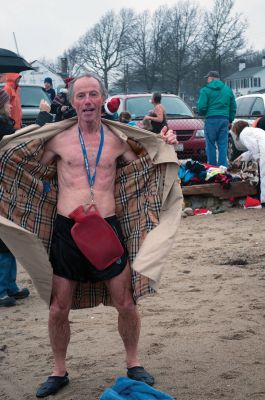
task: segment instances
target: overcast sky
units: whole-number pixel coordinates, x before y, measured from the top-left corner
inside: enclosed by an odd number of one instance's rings
[[[42,2],[34,0],[10,0],[1,2],[0,46],[16,52],[16,48],[13,33],[14,31],[19,51],[29,62],[44,57],[48,59],[54,59],[58,56],[62,55],[64,51],[73,45],[88,29],[94,25],[107,10],[113,9],[117,12],[121,7],[132,8],[138,12],[147,9],[153,11],[162,5],[166,4],[170,6],[176,4],[179,0],[128,0],[124,1],[120,0],[46,0]],[[247,29],[247,35],[248,45],[257,50],[265,49],[265,26],[264,22],[265,8],[265,0],[235,0],[234,11],[243,13],[248,19],[249,25]],[[204,8],[211,8],[215,0],[201,0],[196,2]]]

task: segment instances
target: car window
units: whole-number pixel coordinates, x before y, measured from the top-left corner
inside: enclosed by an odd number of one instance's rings
[[[166,110],[167,115],[170,116],[186,116],[193,117],[193,113],[192,112],[189,108],[180,98],[174,97],[166,97],[162,98],[162,103],[164,106]]]
[[[142,118],[146,115],[153,109],[153,105],[150,101],[152,96],[145,96],[141,97],[126,98],[125,110],[130,112],[133,118]],[[186,116],[193,117],[192,111],[188,107],[182,100],[176,97],[166,96],[168,97],[162,97],[162,103],[166,110],[167,116]]]
[[[241,98],[237,98],[236,101],[237,104],[236,117],[250,116],[251,114],[251,109],[252,105],[255,100],[255,97],[247,97],[243,98],[243,97]]]
[[[40,101],[43,99],[47,101],[50,105],[50,100],[48,96],[45,92],[41,87],[28,86],[22,87],[24,86],[20,86],[20,90],[21,104],[22,107],[39,107]]]
[[[262,98],[258,97],[257,97],[252,107],[251,111],[251,115],[256,116],[264,115],[265,113],[264,102]]]

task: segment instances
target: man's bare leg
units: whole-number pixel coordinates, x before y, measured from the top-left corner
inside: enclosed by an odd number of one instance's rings
[[[140,333],[140,319],[136,304],[134,302],[132,294],[131,279],[131,271],[128,265],[127,265],[123,272],[110,280],[106,281],[106,284],[109,289],[113,303],[118,312],[118,329],[124,344],[126,353],[126,359],[128,371],[127,372],[127,376],[132,379],[142,381],[150,385],[154,385],[154,379],[140,364],[138,354],[138,345]]]
[[[58,391],[69,383],[69,379],[66,370],[66,355],[67,349],[70,339],[70,327],[68,318],[71,306],[73,293],[76,284],[77,283],[55,275],[53,276],[52,291],[52,296],[49,317],[49,336],[54,358],[54,365],[52,375],[48,377],[47,381],[40,385],[36,393],[36,397],[43,398],[57,393]]]
[[[50,341],[54,357],[54,365],[52,375],[55,376],[63,376],[66,371],[66,366],[65,362],[67,349],[70,339],[70,326],[68,317],[71,308],[73,293],[75,288],[76,282],[54,275],[53,278],[52,299],[50,307],[49,320],[49,333]]]
[[[110,292],[112,301],[118,312],[118,329],[124,344],[126,353],[126,360],[128,368],[140,365],[138,355],[138,345],[140,333],[140,319],[136,304],[133,302],[131,283],[131,271],[128,264],[121,274],[105,282]]]

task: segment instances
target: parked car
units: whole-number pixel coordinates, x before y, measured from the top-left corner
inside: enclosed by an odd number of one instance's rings
[[[236,117],[234,121],[235,122],[238,120],[246,120],[251,125],[255,119],[261,116],[265,115],[265,94],[256,93],[258,94],[253,94],[245,95],[241,96],[236,99],[237,106]],[[237,139],[235,134],[230,130],[229,136],[228,151],[228,160],[232,161],[245,151],[247,150],[243,144],[241,143],[240,139]]]
[[[32,85],[19,85],[20,89],[21,104],[22,112],[22,122],[23,126],[29,125],[35,123],[37,117],[40,110],[39,107],[40,102],[43,98],[45,100],[50,104],[51,102],[49,97],[44,90],[42,86]],[[2,83],[0,86],[1,87],[5,86]]]
[[[47,101],[50,105],[51,102],[49,97],[41,86],[29,85],[20,85],[21,104],[22,110],[22,125],[27,125],[34,124],[40,110],[39,107],[40,101],[43,99]]]
[[[186,103],[178,96],[171,94],[162,94],[162,103],[166,110],[167,115],[168,127],[173,130],[177,137],[179,143],[176,147],[177,154],[180,159],[192,158],[199,160],[205,160],[205,149],[204,126],[203,120],[195,117],[192,111]],[[152,93],[140,93],[138,94],[119,94],[115,96],[120,97],[120,106],[118,110],[118,114],[123,111],[129,111],[133,120],[137,121],[139,127],[143,118],[153,108],[151,102]]]

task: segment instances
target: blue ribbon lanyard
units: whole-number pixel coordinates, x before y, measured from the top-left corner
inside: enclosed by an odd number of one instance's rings
[[[86,169],[88,181],[90,189],[91,197],[91,203],[95,203],[94,199],[94,195],[93,186],[95,181],[96,175],[96,169],[98,165],[101,155],[103,147],[104,141],[104,133],[103,126],[101,126],[100,133],[100,142],[96,159],[96,163],[93,175],[91,176],[88,158],[82,133],[80,127],[78,127],[80,143],[83,155],[85,167]]]

